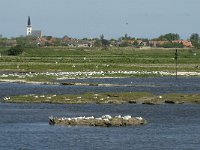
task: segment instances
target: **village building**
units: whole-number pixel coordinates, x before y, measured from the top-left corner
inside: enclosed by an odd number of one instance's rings
[[[30,16],[28,18],[28,22],[26,28],[26,35],[28,36],[32,36],[38,38],[42,37],[42,31],[40,30],[33,30],[32,28]]]
[[[166,43],[168,43],[168,41],[149,41],[149,46],[154,47],[158,47]]]
[[[70,47],[92,47],[94,45],[94,41],[81,40],[68,37],[69,36],[64,36],[62,39],[63,46],[64,45]]]
[[[187,40],[175,40],[171,42],[174,43],[179,43],[183,44],[184,47],[188,47],[192,48],[193,46],[191,41]]]
[[[84,41],[78,40],[77,42],[73,42],[73,41],[65,43],[66,46],[71,47],[93,47],[94,43],[95,42]]]

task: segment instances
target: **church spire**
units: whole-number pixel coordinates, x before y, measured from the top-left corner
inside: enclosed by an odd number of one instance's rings
[[[32,33],[32,28],[31,23],[30,16],[28,16],[28,22],[26,30],[27,28],[27,36],[31,35]]]
[[[30,16],[28,16],[28,22],[27,26],[31,26],[31,23]]]

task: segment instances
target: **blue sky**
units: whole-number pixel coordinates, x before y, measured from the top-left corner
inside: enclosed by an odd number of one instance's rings
[[[183,39],[188,38],[193,33],[200,33],[200,19],[199,14],[200,0],[2,0],[0,7],[0,34],[6,37],[13,37],[27,34],[26,33],[27,16],[31,16],[31,20],[33,29],[41,29],[45,35],[51,35],[59,37],[63,37],[65,35],[78,38],[91,37],[99,37],[99,35],[104,34],[105,38],[116,38],[120,37],[126,33],[131,36],[137,37],[150,38],[158,37],[159,35],[167,33],[178,33]]]

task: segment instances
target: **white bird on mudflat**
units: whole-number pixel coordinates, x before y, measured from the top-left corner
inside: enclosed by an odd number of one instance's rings
[[[4,97],[4,100],[10,100],[10,97]]]
[[[121,115],[117,115],[119,116],[115,116],[115,118],[121,118]]]
[[[93,119],[95,118],[92,116],[91,117],[87,117],[85,118],[86,120]]]
[[[127,120],[131,119],[131,116],[129,115],[122,117],[123,119]]]
[[[136,119],[140,120],[144,120],[143,119],[142,117],[136,117]]]
[[[109,115],[105,115],[101,117],[104,119],[109,119],[113,118]]]
[[[67,118],[66,120],[71,121],[72,119],[71,118]]]
[[[84,117],[77,117],[76,116],[77,120],[82,120],[86,118]]]

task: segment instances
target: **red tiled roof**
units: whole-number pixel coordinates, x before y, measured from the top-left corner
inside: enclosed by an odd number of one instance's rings
[[[176,43],[181,43],[186,47],[193,47],[192,43],[190,42],[192,41],[184,40],[176,40],[171,42]]]

